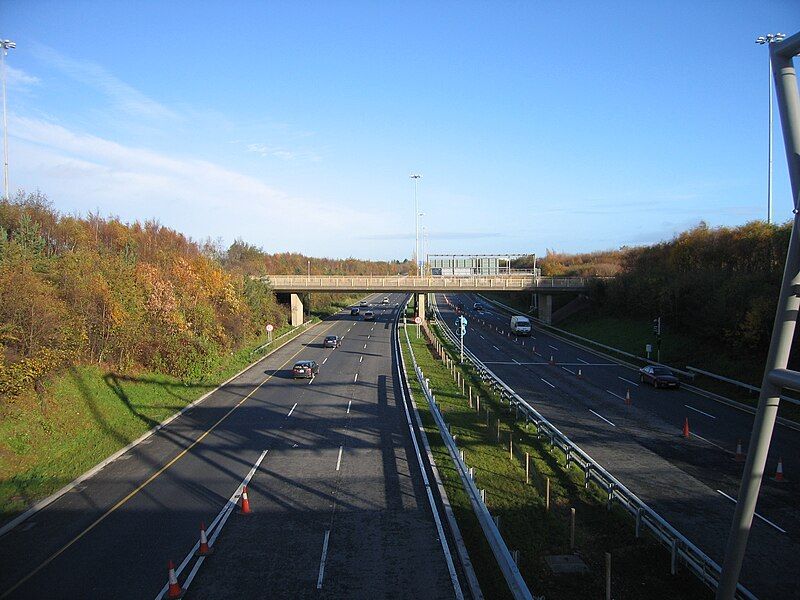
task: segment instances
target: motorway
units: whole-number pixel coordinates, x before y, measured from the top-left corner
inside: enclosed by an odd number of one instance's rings
[[[444,323],[454,331],[456,315],[449,303],[463,302],[469,323],[464,345],[540,413],[717,562],[721,564],[742,472],[742,463],[734,460],[737,439],[741,439],[746,449],[754,416],[687,390],[658,390],[640,383],[636,370],[567,342],[535,327],[531,337],[517,338],[509,334],[510,314],[473,294],[435,295]],[[800,586],[800,513],[797,509],[800,473],[800,432],[777,425],[768,463],[771,472],[765,477],[740,581],[761,599],[798,597]],[[769,479],[782,455],[787,481],[780,484]],[[691,438],[683,438],[680,431],[687,416],[690,424]],[[480,314],[471,309],[476,300],[488,308]],[[623,401],[628,390],[633,401],[630,406]]]
[[[194,549],[200,523],[218,523],[214,554],[205,560],[187,590],[186,598],[379,598],[383,597],[454,598],[454,586],[407,428],[397,371],[394,366],[393,318],[403,295],[393,294],[389,305],[375,307],[376,322],[367,322],[344,311],[309,329],[216,391],[199,404],[0,538],[0,598],[155,598],[166,584],[168,559],[180,563]],[[234,509],[226,519],[218,519],[251,469],[248,494],[253,514],[241,515]],[[292,380],[290,367],[298,359],[314,359],[322,365],[314,380]],[[339,349],[322,348],[322,338],[329,333],[344,336]],[[183,583],[189,571],[188,566],[178,578]]]

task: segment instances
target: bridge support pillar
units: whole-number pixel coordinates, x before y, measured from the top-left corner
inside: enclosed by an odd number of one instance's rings
[[[548,294],[538,294],[538,317],[544,324],[551,324],[552,320],[552,295]]]
[[[420,317],[423,322],[426,320],[425,310],[426,302],[426,293],[416,293],[415,296],[416,312],[416,316]]]
[[[302,325],[304,321],[304,310],[303,303],[299,295],[291,292],[290,297],[291,319],[291,326],[296,327]]]

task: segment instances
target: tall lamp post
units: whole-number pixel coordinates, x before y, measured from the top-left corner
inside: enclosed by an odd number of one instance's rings
[[[4,152],[4,200],[9,201],[9,186],[8,163],[7,113],[6,106],[6,87],[5,64],[5,59],[9,49],[14,49],[16,46],[15,42],[6,39],[0,41],[0,77],[2,81],[3,117],[3,130],[4,136],[3,140]]]
[[[423,177],[421,175],[412,173],[409,177],[413,180],[414,198],[415,226],[415,242],[414,259],[416,272],[414,273],[419,276],[419,214],[417,198],[417,181]]]
[[[773,84],[772,64],[768,55],[769,71],[768,83],[769,91],[769,121],[768,144],[768,195],[767,222],[772,225],[773,219],[772,175],[773,167]],[[783,33],[769,34],[756,38],[755,42],[760,45],[769,44],[782,41],[785,37]]]

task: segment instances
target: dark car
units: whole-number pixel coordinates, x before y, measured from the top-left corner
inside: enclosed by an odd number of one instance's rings
[[[359,315],[360,311],[361,310],[357,307],[354,307],[350,309],[350,314],[353,316]]]
[[[680,381],[669,368],[661,366],[650,365],[640,369],[640,381],[643,383],[650,383],[656,388],[680,388]]]
[[[371,311],[366,311],[364,314],[364,320],[367,321],[374,321],[375,317],[373,312]]]
[[[479,302],[475,302],[473,305],[473,309],[476,311],[481,312],[484,310],[484,306]]]
[[[330,335],[325,337],[323,344],[324,347],[329,348],[338,348],[341,344],[341,337],[334,335]]]
[[[317,362],[312,360],[303,360],[295,363],[292,370],[293,378],[305,378],[312,379],[319,371],[319,366]]]

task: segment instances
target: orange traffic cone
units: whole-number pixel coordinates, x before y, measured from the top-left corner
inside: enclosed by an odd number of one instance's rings
[[[627,405],[631,405],[632,403],[632,401],[630,393],[630,389],[627,389],[625,399],[625,404]]]
[[[195,556],[207,556],[213,553],[214,549],[209,547],[207,539],[205,527],[204,523],[201,523],[200,534],[200,543],[199,548],[195,554]]]
[[[241,503],[240,507],[239,514],[251,514],[251,510],[247,490],[247,486],[244,486],[242,492],[241,499]]]
[[[745,458],[742,448],[742,444],[741,439],[737,440],[736,452],[733,460],[737,462],[744,462]]]
[[[171,600],[182,598],[184,596],[185,592],[178,583],[173,561],[171,559],[168,563],[168,585],[167,598]]]
[[[785,481],[783,472],[782,457],[779,457],[777,468],[775,475],[773,479],[776,482],[781,482]]]
[[[578,378],[582,378],[582,372],[580,368],[579,368],[577,372],[577,376]]]
[[[690,437],[690,433],[689,426],[688,417],[686,417],[684,422],[682,435],[684,436],[682,437],[688,438]]]

